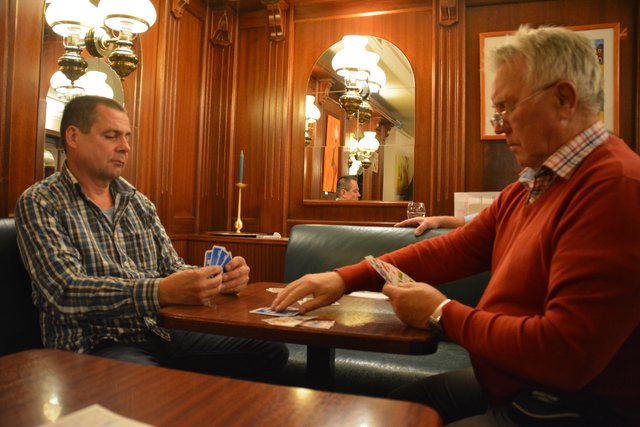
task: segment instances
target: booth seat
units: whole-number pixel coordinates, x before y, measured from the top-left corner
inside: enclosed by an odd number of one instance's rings
[[[338,267],[359,262],[367,255],[378,256],[424,239],[436,237],[451,231],[450,229],[434,229],[416,237],[412,228],[336,225],[305,225],[292,226],[285,258],[285,282],[289,283],[305,274],[329,271]],[[339,349],[335,349],[335,384],[334,391],[384,397],[395,388],[423,377],[447,371],[470,367],[468,352],[456,343],[444,340],[439,343],[437,352],[430,355],[402,355]],[[471,306],[476,305],[489,279],[489,272],[441,285],[439,289],[449,297]],[[306,347],[301,345],[289,344],[290,358],[284,374],[284,381],[292,385],[304,385],[304,375],[306,363]]]
[[[38,317],[38,312],[32,301],[30,279],[20,257],[17,244],[14,218],[2,218],[0,222],[0,269],[1,273],[0,322],[0,356],[23,350],[42,347]]]

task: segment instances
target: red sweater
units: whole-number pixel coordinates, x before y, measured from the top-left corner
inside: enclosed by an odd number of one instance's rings
[[[568,180],[558,178],[546,192],[532,204],[526,204],[527,192],[523,184],[516,182],[507,187],[496,201],[465,226],[441,237],[429,239],[385,255],[382,259],[391,262],[416,280],[434,285],[490,269],[492,273],[488,286],[476,309],[454,301],[444,306],[442,322],[446,334],[469,351],[476,375],[493,402],[505,402],[519,389],[536,387],[561,390],[580,390],[594,395],[613,409],[633,419],[640,418],[640,158],[619,139],[612,136],[589,155]],[[366,262],[336,270],[346,282],[348,291],[380,288],[382,281]]]

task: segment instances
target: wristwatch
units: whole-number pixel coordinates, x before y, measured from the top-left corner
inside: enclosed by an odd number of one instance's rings
[[[446,299],[439,304],[434,311],[430,316],[428,322],[430,331],[438,333],[442,333],[442,328],[440,322],[442,315],[442,310],[445,305],[451,301],[450,299]]]

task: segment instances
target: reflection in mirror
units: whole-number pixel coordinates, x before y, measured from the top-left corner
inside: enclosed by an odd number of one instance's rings
[[[394,45],[383,39],[371,36],[345,36],[342,40],[329,48],[316,61],[308,81],[304,141],[305,147],[304,198],[308,200],[335,200],[337,180],[342,176],[352,175],[357,177],[362,200],[395,201],[412,199],[414,164],[415,118],[415,80],[411,66],[402,52]]]
[[[124,105],[124,95],[123,88],[120,78],[109,65],[97,58],[87,58],[88,67],[86,73],[76,81],[74,85],[60,71],[56,71],[50,78],[50,83],[46,98],[46,106],[45,127],[46,131],[45,148],[44,175],[48,177],[54,170],[59,170],[64,160],[64,153],[59,141],[59,132],[62,115],[66,102],[81,94],[96,95],[112,98]]]

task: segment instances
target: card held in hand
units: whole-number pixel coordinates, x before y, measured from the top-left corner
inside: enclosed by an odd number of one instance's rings
[[[395,285],[401,283],[414,282],[414,280],[406,274],[393,265],[370,255],[364,257],[382,278],[388,283]]]
[[[220,246],[214,245],[213,247],[205,252],[204,262],[204,266],[217,265],[221,266],[224,272],[226,264],[232,259],[232,255],[224,246]]]

